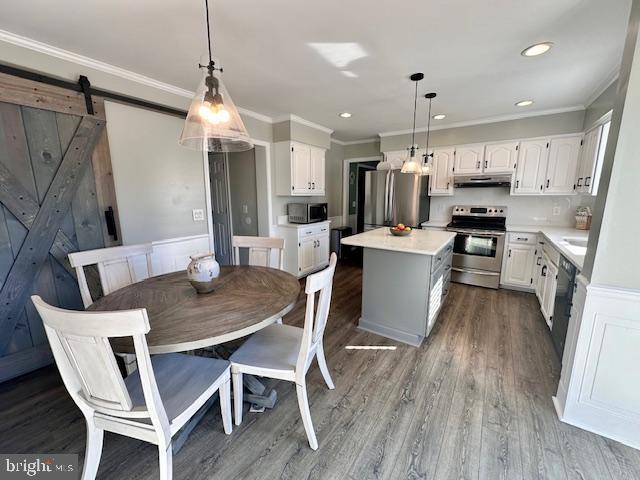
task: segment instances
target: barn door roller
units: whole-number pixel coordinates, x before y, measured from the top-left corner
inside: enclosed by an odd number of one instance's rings
[[[88,78],[83,75],[81,75],[78,82],[85,99],[86,107],[88,115],[94,115],[93,104],[91,94],[91,85]]]

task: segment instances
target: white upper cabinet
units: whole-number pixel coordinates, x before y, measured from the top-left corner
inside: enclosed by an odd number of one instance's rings
[[[430,195],[453,195],[453,181],[454,155],[454,147],[448,147],[450,148],[433,149],[432,172],[430,177],[429,192]]]
[[[473,145],[469,145],[459,146],[455,148],[455,156],[454,175],[466,175],[480,173],[482,172],[484,157],[484,144],[475,144]]]
[[[325,195],[325,150],[311,146],[310,165],[310,174],[311,188],[314,195]]]
[[[544,193],[549,194],[560,194],[565,195],[575,193],[574,189],[576,173],[583,135],[579,134],[580,135],[552,138],[550,142],[547,174],[544,186]]]
[[[546,173],[548,158],[548,149],[549,141],[545,139],[532,140],[524,141],[520,143],[516,165],[516,170],[511,190],[512,195],[524,195],[541,194],[543,191],[544,182],[546,178]]]
[[[275,143],[276,177],[276,191],[278,195],[306,196],[325,195],[325,149],[292,141]]]
[[[579,193],[596,195],[598,188],[600,172],[607,142],[610,123],[610,121],[590,129],[585,135],[576,176],[576,191]]]
[[[512,173],[515,167],[517,154],[518,154],[519,142],[507,142],[503,143],[486,144],[484,155],[484,173]]]
[[[310,165],[311,150],[310,146],[299,144],[291,145],[291,194],[307,194],[311,188],[311,179]]]

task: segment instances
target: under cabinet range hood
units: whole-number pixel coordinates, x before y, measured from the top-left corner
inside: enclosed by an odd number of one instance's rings
[[[454,187],[458,188],[473,187],[511,187],[511,174],[499,174],[497,175],[463,175],[454,177]]]

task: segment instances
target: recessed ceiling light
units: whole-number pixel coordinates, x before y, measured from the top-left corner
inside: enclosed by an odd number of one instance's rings
[[[352,117],[352,114],[348,112],[343,112],[338,115],[342,118],[348,118]]]
[[[524,49],[520,54],[524,56],[529,57],[537,56],[548,52],[552,48],[553,44],[552,42],[543,42],[536,44],[532,45]]]
[[[441,120],[447,117],[446,116],[445,114],[438,114],[431,117],[435,120]]]
[[[532,105],[534,102],[531,100],[523,100],[516,103],[515,102],[515,106],[522,107],[524,107]]]

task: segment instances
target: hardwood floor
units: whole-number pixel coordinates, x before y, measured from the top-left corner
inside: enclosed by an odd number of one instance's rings
[[[454,284],[433,333],[419,350],[355,329],[360,310],[360,268],[340,265],[336,273],[332,306],[325,336],[325,351],[336,389],[328,390],[314,361],[307,377],[311,410],[320,448],[315,452],[308,447],[292,383],[277,383],[278,403],[274,409],[261,414],[245,413],[243,424],[225,437],[217,407],[197,427],[181,451],[174,456],[174,478],[181,479],[484,479],[640,479],[640,452],[558,421],[552,403],[560,368],[534,295],[504,290],[497,291]],[[62,385],[55,368],[46,368],[0,386],[0,451],[8,453],[49,452],[84,453],[84,421]],[[153,445],[107,433],[98,478],[111,479],[150,479],[158,477],[157,450]],[[285,318],[285,323],[301,325],[304,317],[304,298],[302,293],[295,310]],[[345,345],[398,345],[397,350],[346,350]]]

